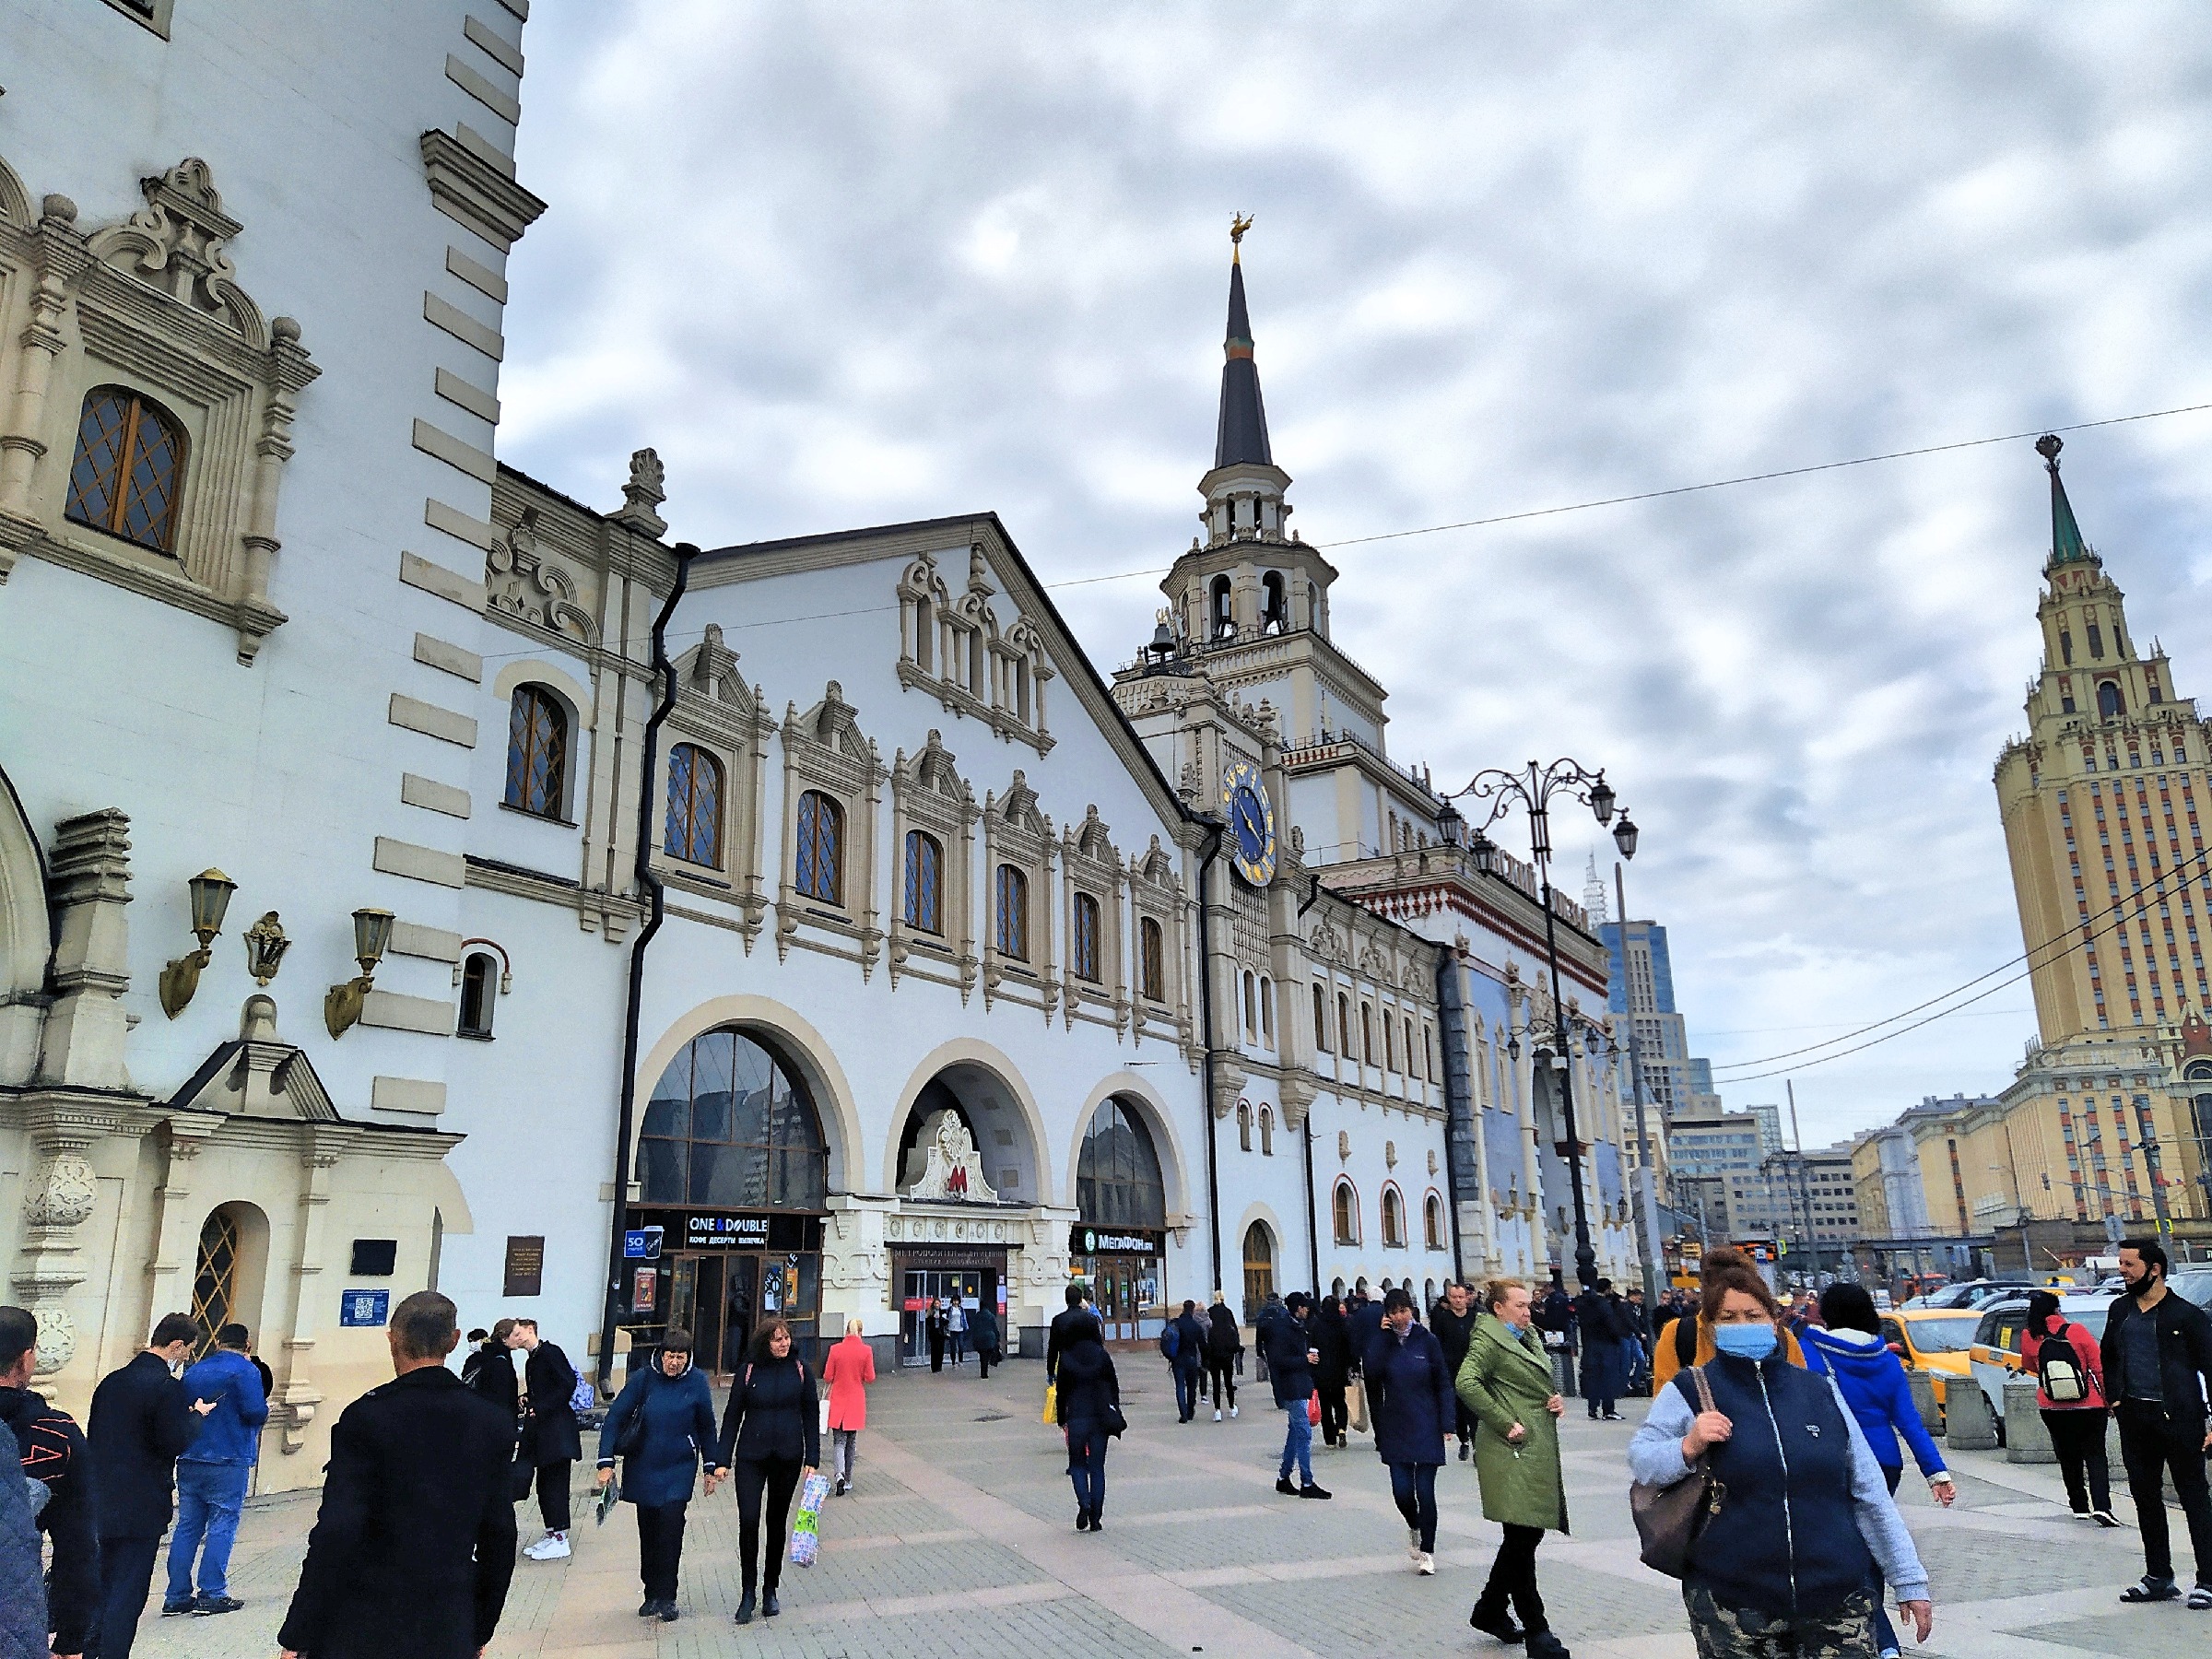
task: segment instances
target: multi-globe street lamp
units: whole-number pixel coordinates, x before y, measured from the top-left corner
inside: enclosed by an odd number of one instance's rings
[[[1490,768],[1479,772],[1461,790],[1445,795],[1437,821],[1441,838],[1448,844],[1461,846],[1467,821],[1452,803],[1462,796],[1488,806],[1467,845],[1478,874],[1496,875],[1498,848],[1485,832],[1517,805],[1526,813],[1544,920],[1553,1019],[1552,1046],[1536,1053],[1539,1065],[1549,1065],[1571,1188],[1578,1284],[1585,1290],[1594,1288],[1598,1276],[1582,1176],[1582,1149],[1575,1115],[1565,1002],[1562,993],[1549,864],[1552,853],[1549,815],[1554,796],[1566,795],[1588,806],[1601,827],[1613,825],[1613,836],[1624,860],[1634,856],[1638,829],[1624,813],[1614,826],[1617,794],[1601,770],[1592,771],[1570,758],[1545,764],[1531,760],[1524,773]]]

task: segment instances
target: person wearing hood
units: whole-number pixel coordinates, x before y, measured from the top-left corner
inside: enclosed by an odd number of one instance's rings
[[[2062,1318],[2058,1296],[2040,1289],[2030,1295],[2022,1335],[2023,1371],[2037,1377],[2039,1412],[2053,1442],[2074,1514],[2112,1529],[2120,1525],[2111,1508],[2109,1467],[2106,1446],[2109,1412],[2099,1340],[2084,1327]],[[2056,1344],[2051,1356],[2069,1359],[2078,1379],[2079,1397],[2061,1400],[2051,1397],[2042,1363],[2047,1344]]]
[[[1065,1431],[1069,1474],[1077,1501],[1076,1531],[1101,1531],[1107,1452],[1111,1439],[1122,1430],[1117,1373],[1101,1340],[1102,1329],[1096,1322],[1076,1328],[1057,1358],[1056,1419]]]
[[[1819,1323],[1802,1326],[1806,1370],[1831,1377],[1866,1440],[1892,1495],[1901,1477],[1903,1459],[1899,1439],[1909,1448],[1937,1504],[1948,1508],[1957,1493],[1940,1451],[1924,1426],[1900,1359],[1880,1340],[1878,1317],[1870,1294],[1860,1285],[1838,1282],[1819,1294]],[[1870,1584],[1874,1639],[1882,1659],[1896,1659],[1900,1643],[1882,1602],[1883,1586],[1878,1563]]]
[[[1529,1287],[1517,1277],[1490,1279],[1485,1289],[1486,1312],[1477,1319],[1455,1382],[1456,1391],[1477,1418],[1475,1462],[1485,1518],[1501,1524],[1504,1535],[1484,1589],[1471,1612],[1469,1624],[1508,1644],[1524,1641],[1532,1659],[1568,1659],[1568,1651],[1550,1630],[1535,1576],[1535,1552],[1547,1530],[1568,1531],[1558,1426],[1564,1406],[1551,1354],[1535,1330]]]
[[[1238,1416],[1234,1376],[1239,1357],[1243,1351],[1240,1327],[1219,1291],[1216,1291],[1208,1314],[1206,1343],[1206,1360],[1215,1409],[1214,1421],[1222,1421],[1224,1403],[1231,1419]]]
[[[618,1454],[622,1459],[620,1500],[636,1506],[643,1601],[638,1616],[673,1623],[678,1617],[676,1597],[687,1513],[702,1454],[709,1459],[705,1485],[710,1497],[719,1480],[712,1462],[717,1444],[711,1385],[694,1364],[691,1333],[673,1325],[665,1333],[652,1363],[633,1370],[602,1423],[595,1483],[603,1488],[614,1478]]]
[[[1700,1659],[1769,1659],[1776,1653],[1865,1653],[1872,1644],[1872,1574],[1877,1562],[1923,1643],[1934,1625],[1927,1577],[1867,1439],[1834,1382],[1787,1361],[1781,1341],[1782,1312],[1765,1281],[1748,1265],[1714,1269],[1709,1262],[1703,1276],[1701,1324],[1713,1335],[1716,1358],[1659,1390],[1629,1450],[1632,1480],[1661,1489],[1695,1477],[1699,1459],[1725,1492],[1690,1544],[1682,1591]],[[1712,1394],[1707,1410],[1695,1385],[1701,1379]]]

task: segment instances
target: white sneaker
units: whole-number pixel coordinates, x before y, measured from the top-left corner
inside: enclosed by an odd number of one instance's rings
[[[1223,1414],[1221,1408],[1217,1407],[1213,1415],[1213,1420],[1219,1422],[1223,1420]]]
[[[572,1551],[566,1533],[548,1533],[546,1536],[525,1549],[523,1553],[529,1559],[541,1561],[571,1558]]]
[[[1237,1418],[1239,1409],[1236,1406],[1232,1405],[1230,1408],[1229,1416],[1233,1419]]]
[[[1433,1555],[1428,1552],[1420,1552],[1417,1558],[1417,1571],[1420,1576],[1433,1576],[1437,1571]]]

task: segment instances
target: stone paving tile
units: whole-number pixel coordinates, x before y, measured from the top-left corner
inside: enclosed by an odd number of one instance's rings
[[[1347,1452],[1315,1452],[1316,1476],[1338,1495],[1327,1504],[1281,1498],[1272,1490],[1283,1419],[1250,1390],[1240,1419],[1179,1425],[1149,1355],[1124,1361],[1131,1431],[1110,1453],[1107,1533],[1077,1537],[1058,1437],[1038,1421],[1041,1368],[1021,1361],[996,1375],[902,1373],[875,1389],[854,1495],[830,1504],[821,1564],[784,1571],[785,1617],[738,1630],[729,1620],[738,1594],[735,1508],[726,1493],[693,1503],[678,1624],[638,1621],[634,1523],[625,1506],[600,1530],[584,1521],[569,1563],[519,1562],[494,1659],[949,1659],[1017,1653],[1067,1659],[1206,1653],[1208,1659],[1450,1655],[1513,1659],[1465,1625],[1500,1534],[1481,1515],[1472,1468],[1453,1462],[1440,1474],[1439,1575],[1413,1576],[1384,1472],[1363,1436]],[[2123,1610],[2114,1597],[2141,1570],[2136,1532],[2085,1529],[2066,1516],[2055,1468],[1956,1453],[1960,1505],[1939,1512],[1915,1479],[1900,1494],[1936,1585],[1938,1630],[1926,1652],[1947,1659],[2199,1659],[2212,1648],[2212,1618],[2171,1606]],[[1593,1424],[1572,1410],[1563,1428],[1571,1536],[1546,1538],[1538,1565],[1554,1621],[1579,1659],[1693,1659],[1677,1586],[1640,1566],[1626,1505],[1625,1448],[1635,1423]],[[148,1618],[137,1650],[148,1659],[266,1659],[296,1575],[315,1499],[298,1495],[250,1503],[231,1575],[247,1610],[218,1620]],[[535,1536],[534,1508],[522,1507],[523,1541]]]

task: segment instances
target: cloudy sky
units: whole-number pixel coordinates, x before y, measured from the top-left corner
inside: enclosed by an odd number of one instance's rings
[[[552,205],[514,256],[501,448],[510,461],[585,499],[612,504],[631,448],[653,443],[666,461],[675,533],[708,545],[991,508],[1050,582],[1162,568],[1189,540],[1213,432],[1231,210],[1255,215],[1245,264],[1273,438],[1308,539],[1321,543],[2212,400],[2212,33],[2197,6],[900,5],[542,0],[529,26],[522,176]],[[2021,950],[1989,774],[2036,665],[2033,609],[2049,524],[2041,466],[2027,440],[1801,478],[1336,549],[1335,639],[1391,687],[1391,751],[1456,782],[1481,766],[1566,752],[1608,767],[1645,830],[1630,902],[1670,924],[1678,991],[1700,1053],[1739,1063],[1834,1035],[1976,976]],[[2136,631],[2173,650],[2180,690],[2212,693],[2210,412],[2073,434],[2065,471],[2085,529],[2129,594]],[[1808,1143],[1884,1120],[1924,1094],[2001,1088],[2033,1029],[2024,984],[1907,1038],[1795,1076]],[[1147,578],[1060,587],[1056,598],[1100,665],[1123,661],[1148,632],[1157,594]],[[1723,1088],[1732,1105],[1781,1097],[1780,1078]]]

